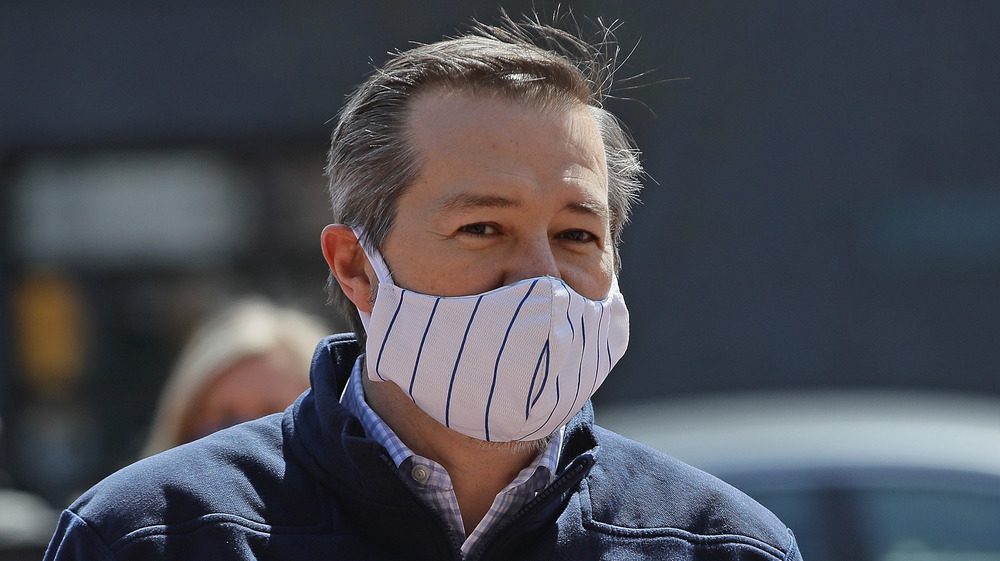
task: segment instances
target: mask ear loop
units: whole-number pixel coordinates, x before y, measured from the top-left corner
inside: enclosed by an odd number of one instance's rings
[[[364,231],[360,226],[351,226],[352,231],[354,232],[380,283],[393,284],[392,276],[380,252],[376,249],[368,244],[369,239],[365,236]]]
[[[352,230],[355,234],[361,247],[373,269],[380,284],[393,285],[391,274],[382,257],[378,250],[368,245],[368,239],[364,234],[364,230],[359,226],[351,226]],[[370,331],[369,325],[371,318],[371,313],[356,308],[366,333]]]

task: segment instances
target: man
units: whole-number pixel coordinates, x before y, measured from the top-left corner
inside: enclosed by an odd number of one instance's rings
[[[571,35],[539,24],[506,22],[502,27],[477,26],[472,34],[398,53],[351,96],[335,127],[327,171],[336,222],[321,234],[334,296],[352,314],[361,343],[352,336],[332,336],[319,345],[312,367],[312,388],[284,413],[235,427],[135,464],[97,485],[64,513],[46,558],[59,559],[800,559],[792,534],[764,508],[718,480],[594,425],[589,400],[627,346],[628,317],[617,283],[617,243],[638,187],[639,155],[615,119],[599,105],[608,82],[598,50]]]

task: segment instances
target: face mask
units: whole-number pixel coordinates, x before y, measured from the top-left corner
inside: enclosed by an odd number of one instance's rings
[[[359,312],[367,333],[366,358],[368,378],[378,382],[391,381],[398,385],[418,407],[440,423],[467,436],[487,441],[535,440],[546,437],[579,412],[626,350],[629,334],[628,313],[615,277],[607,297],[595,302],[575,292],[563,280],[549,276],[523,280],[479,295],[448,297],[425,295],[395,286],[378,250],[364,248],[380,282],[372,313]]]

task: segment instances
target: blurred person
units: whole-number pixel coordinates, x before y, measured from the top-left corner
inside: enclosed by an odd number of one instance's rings
[[[628,346],[628,313],[618,287],[618,242],[643,177],[638,150],[615,117],[602,106],[615,68],[612,30],[599,25],[597,44],[532,18],[516,23],[505,16],[497,27],[475,23],[467,34],[396,53],[350,96],[334,128],[327,169],[335,222],[321,234],[321,247],[331,270],[331,295],[352,318],[355,334],[333,335],[320,343],[312,364],[311,389],[283,414],[249,422],[144,460],[114,474],[83,495],[64,512],[45,559],[409,559],[561,559],[800,560],[795,540],[786,525],[752,499],[708,474],[595,425],[590,399]]]
[[[194,331],[182,352],[160,395],[153,422],[142,453],[144,457],[195,440],[216,431],[239,423],[282,411],[309,387],[309,369],[316,342],[329,333],[321,320],[294,309],[279,306],[261,298],[248,298],[228,306],[208,319]]]

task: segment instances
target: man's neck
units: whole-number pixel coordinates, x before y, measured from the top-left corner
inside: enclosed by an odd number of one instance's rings
[[[443,466],[451,478],[467,535],[471,533],[488,511],[496,497],[539,452],[536,448],[515,443],[489,443],[468,437],[442,425],[418,408],[396,384],[389,382],[373,382],[364,375],[362,379],[367,403],[414,453],[435,461]]]

